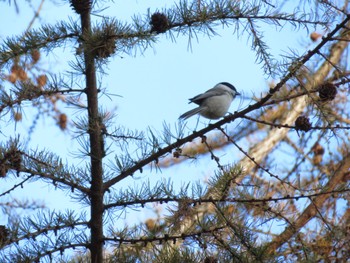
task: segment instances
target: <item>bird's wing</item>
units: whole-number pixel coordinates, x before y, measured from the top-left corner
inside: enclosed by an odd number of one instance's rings
[[[201,104],[203,100],[209,97],[217,96],[222,95],[223,92],[221,91],[216,91],[218,90],[213,88],[206,91],[207,92],[198,95],[188,100],[190,100],[189,104],[190,103],[195,103],[199,105]]]

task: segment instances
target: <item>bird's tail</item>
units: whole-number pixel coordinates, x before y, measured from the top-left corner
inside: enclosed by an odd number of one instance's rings
[[[202,108],[200,107],[196,107],[198,108],[195,108],[191,110],[186,112],[179,117],[179,119],[183,119],[184,120],[193,116],[201,112]]]

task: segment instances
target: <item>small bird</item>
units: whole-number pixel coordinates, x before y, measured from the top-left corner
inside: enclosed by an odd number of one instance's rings
[[[204,93],[198,95],[190,99],[190,103],[195,103],[199,105],[199,107],[193,109],[181,115],[178,119],[186,119],[195,115],[195,114],[199,114],[204,117],[210,119],[218,119],[226,114],[233,100],[236,96],[240,94],[233,85],[227,82],[221,82],[216,85],[211,89],[208,90]]]

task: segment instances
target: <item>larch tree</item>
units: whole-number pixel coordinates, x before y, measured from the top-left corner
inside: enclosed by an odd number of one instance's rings
[[[0,193],[3,214],[8,216],[8,223],[0,226],[0,262],[270,262],[346,262],[350,257],[350,229],[349,186],[350,172],[348,59],[350,34],[350,15],[347,1],[268,1],[214,0],[176,1],[170,6],[135,15],[131,22],[124,22],[104,14],[106,5],[118,7],[118,3],[94,0],[66,0],[56,5],[71,5],[71,18],[32,29],[32,20],[23,34],[2,39],[0,49],[1,82],[0,91],[1,125],[21,125],[23,112],[30,112],[31,125],[26,135],[2,133],[0,152],[0,178],[13,185]],[[195,131],[174,119],[175,127],[165,124],[163,130],[134,131],[119,125],[114,115],[98,102],[111,93],[110,87],[103,88],[103,76],[109,76],[108,62],[127,55],[135,55],[135,49],[157,48],[158,41],[172,41],[179,34],[200,40],[201,36],[220,37],[216,33],[217,28],[222,26],[235,37],[246,38],[270,85],[264,92],[253,97],[248,105]],[[41,117],[54,119],[63,131],[70,125],[70,134],[79,144],[81,161],[72,162],[40,145],[33,150],[24,142],[36,129],[37,122]],[[74,201],[82,210],[57,211],[43,208],[42,203],[23,203],[11,194],[16,191],[26,191],[27,186],[38,182],[53,186],[51,191],[61,191]],[[290,26],[309,33],[312,44],[299,54],[291,49],[287,56],[273,57],[269,52],[269,44],[264,39],[266,26],[278,31]],[[216,167],[204,181],[198,183],[189,176],[186,184],[175,188],[176,176],[150,184],[147,180],[162,170],[171,170],[178,166],[188,169],[188,174],[194,173],[202,158]],[[71,68],[63,72],[49,72],[37,64],[49,53],[64,48],[74,54],[74,60],[69,62]],[[132,211],[135,216],[153,205],[162,207],[155,218],[129,225],[121,224],[120,214]],[[13,212],[17,207],[35,210],[21,215]],[[222,153],[231,151],[241,153],[234,157],[224,158]],[[119,186],[127,179],[133,182],[127,189]],[[43,0],[33,20],[41,16]],[[8,1],[20,10],[23,3]],[[141,174],[146,179],[139,183],[138,178]]]

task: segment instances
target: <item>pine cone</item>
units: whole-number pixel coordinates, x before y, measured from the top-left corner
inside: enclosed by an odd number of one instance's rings
[[[151,17],[151,20],[150,25],[152,26],[151,31],[151,32],[162,33],[166,32],[169,26],[169,22],[167,17],[165,14],[157,12],[158,13],[154,13]]]
[[[323,158],[324,152],[325,154],[325,150],[318,142],[311,148],[313,149],[311,149],[314,154],[313,158],[312,160],[315,165],[317,165],[321,163]]]
[[[330,101],[334,100],[335,97],[337,93],[337,90],[335,85],[331,83],[323,83],[318,89],[319,95],[319,99],[320,97],[321,101]]]
[[[304,131],[306,132],[310,130],[311,129],[311,125],[308,118],[304,116],[300,116],[296,119],[295,124],[295,129],[298,130]]]
[[[81,14],[88,12],[91,8],[91,0],[71,0],[71,5],[73,9],[76,13]]]
[[[317,143],[312,147],[311,151],[312,150],[315,155],[323,155],[325,151],[323,147],[318,143]]]
[[[216,263],[219,261],[213,256],[208,256],[204,259],[204,263]]]
[[[9,232],[4,225],[0,225],[0,248],[2,248],[6,243],[9,237]]]

